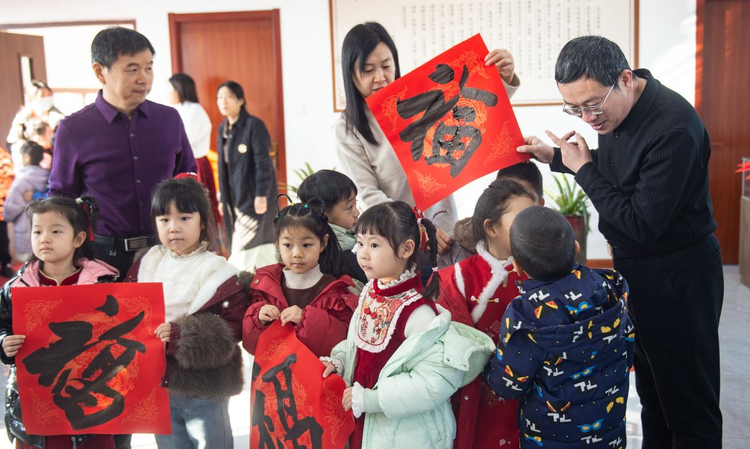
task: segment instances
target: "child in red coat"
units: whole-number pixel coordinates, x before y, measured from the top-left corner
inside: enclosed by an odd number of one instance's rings
[[[519,294],[516,283],[520,278],[513,270],[509,238],[509,229],[516,215],[538,201],[538,197],[516,181],[500,179],[493,182],[479,198],[471,222],[474,235],[477,240],[476,254],[439,272],[441,293],[438,303],[450,311],[453,320],[473,327],[489,335],[494,342],[498,342],[502,316],[509,303]],[[452,400],[458,430],[454,445],[457,449],[499,447],[506,449],[519,448],[519,437],[517,421],[518,400],[504,401],[498,398],[478,380],[457,391]]]
[[[283,264],[277,264],[258,269],[250,285],[251,304],[245,315],[243,323],[243,345],[249,353],[254,354],[260,334],[274,321],[280,319],[283,325],[293,324],[298,338],[318,357],[330,355],[332,348],[341,341],[346,339],[349,323],[359,299],[348,290],[353,284],[350,276],[341,274],[342,258],[338,242],[325,214],[325,204],[317,197],[305,203],[291,205],[280,211],[275,221],[276,240]]]

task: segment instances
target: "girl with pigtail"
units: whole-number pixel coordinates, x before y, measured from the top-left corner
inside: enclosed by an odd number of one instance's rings
[[[494,348],[492,339],[468,326],[452,322],[450,313],[436,304],[439,293],[437,270],[438,241],[435,226],[416,209],[401,201],[394,201],[371,207],[360,216],[356,224],[358,261],[369,280],[362,293],[346,339],[334,347],[330,357],[321,358],[327,365],[324,378],[335,372],[343,377],[348,386],[343,397],[344,408],[353,410],[357,427],[349,440],[349,448],[418,447],[451,448],[456,427],[449,399],[458,389],[474,380],[482,370]],[[417,257],[420,250],[428,255],[433,272],[424,288],[417,272]]]
[[[257,270],[250,286],[251,305],[246,312],[243,323],[243,345],[249,353],[254,354],[260,335],[275,320],[294,326],[297,337],[317,356],[328,355],[335,344],[346,338],[348,326],[358,299],[348,289],[354,285],[349,276],[343,274],[343,259],[336,236],[329,224],[325,211],[325,204],[320,198],[311,198],[308,202],[293,204],[280,210],[274,221],[275,229],[275,240],[283,263],[267,266]],[[278,199],[287,195],[279,195]]]
[[[94,259],[92,222],[98,211],[96,203],[89,196],[76,199],[61,197],[52,197],[31,202],[26,209],[26,215],[30,222],[32,255],[15,276],[0,289],[0,337],[1,345],[0,358],[4,364],[12,365],[6,394],[5,423],[11,443],[15,439],[17,449],[40,448],[50,448],[115,449],[115,443],[112,435],[65,435],[43,436],[28,434],[23,423],[15,367],[15,357],[25,341],[25,335],[14,335],[12,321],[12,294],[17,288],[51,286],[84,285],[115,282],[119,274],[116,269],[99,260]],[[74,371],[70,377],[77,376]]]

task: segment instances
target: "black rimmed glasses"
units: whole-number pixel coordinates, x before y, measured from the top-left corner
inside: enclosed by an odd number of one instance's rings
[[[584,112],[593,115],[599,115],[604,112],[603,107],[608,98],[616,84],[615,82],[610,88],[607,94],[603,100],[600,104],[582,107],[569,107],[565,103],[563,107],[563,112],[576,117],[582,117]]]

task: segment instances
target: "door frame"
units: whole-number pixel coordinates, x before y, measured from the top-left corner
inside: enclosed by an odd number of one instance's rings
[[[286,158],[283,85],[281,58],[280,15],[279,9],[272,10],[206,13],[177,14],[173,13],[168,13],[172,70],[173,74],[182,72],[182,63],[180,29],[181,24],[185,23],[213,21],[260,20],[270,20],[272,28],[273,51],[276,56],[276,64],[271,67],[274,72],[274,78],[278,80],[278,88],[276,94],[278,131],[277,152],[278,164],[277,179],[279,186],[285,186],[287,177],[286,172]]]

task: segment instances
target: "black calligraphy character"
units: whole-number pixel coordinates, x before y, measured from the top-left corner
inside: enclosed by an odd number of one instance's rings
[[[277,410],[282,425],[285,431],[285,441],[291,441],[295,449],[306,449],[307,446],[301,445],[298,441],[305,433],[309,433],[312,449],[322,449],[323,429],[313,416],[299,418],[292,386],[292,378],[291,365],[295,363],[297,358],[296,354],[289,354],[282,363],[268,370],[261,378],[263,382],[272,383],[276,392]],[[261,448],[269,447],[273,449],[273,442],[270,434],[274,429],[270,421],[270,417],[265,416],[264,404],[266,396],[261,392],[256,390],[256,397],[253,406],[253,427],[257,424],[260,430],[261,442]],[[257,378],[257,374],[254,366],[253,377]],[[282,442],[278,441],[278,447],[283,447]],[[283,379],[278,378],[279,373]]]
[[[57,406],[63,410],[73,429],[82,429],[103,424],[120,415],[125,409],[124,397],[106,384],[126,368],[135,357],[136,352],[146,353],[146,347],[141,343],[123,337],[137,327],[146,314],[142,311],[139,315],[104,332],[97,340],[87,345],[93,334],[93,324],[83,321],[76,321],[57,323],[50,323],[49,328],[60,339],[26,357],[23,362],[30,374],[39,374],[38,384],[47,387],[52,386],[53,400]],[[65,369],[65,365],[84,352],[104,342],[112,342],[103,347],[84,370],[80,377],[69,378],[72,368]],[[111,317],[118,313],[119,307],[116,298],[108,295],[104,305],[96,309]],[[92,408],[101,405],[96,395],[112,400],[109,404],[100,410],[90,413],[84,412],[84,407]],[[125,349],[117,357],[113,354],[112,348],[117,345]]]
[[[445,93],[441,90],[432,90],[397,102],[397,112],[402,118],[407,119],[424,112],[423,116],[406,127],[399,135],[403,142],[412,142],[411,152],[414,161],[420,160],[424,153],[424,142],[429,129],[440,122],[434,134],[431,152],[425,156],[425,162],[429,165],[438,163],[451,165],[450,175],[456,178],[482,143],[482,135],[478,128],[464,124],[473,122],[476,117],[476,110],[470,106],[457,106],[460,99],[465,98],[480,101],[490,107],[497,106],[498,97],[490,92],[466,86],[469,74],[467,67],[464,64],[459,85],[459,93],[446,101]],[[453,68],[445,64],[438,64],[435,70],[429,77],[435,84],[445,85],[453,81],[455,76]],[[455,126],[447,125],[441,120],[449,111],[459,124]],[[468,146],[464,141],[468,141]]]

